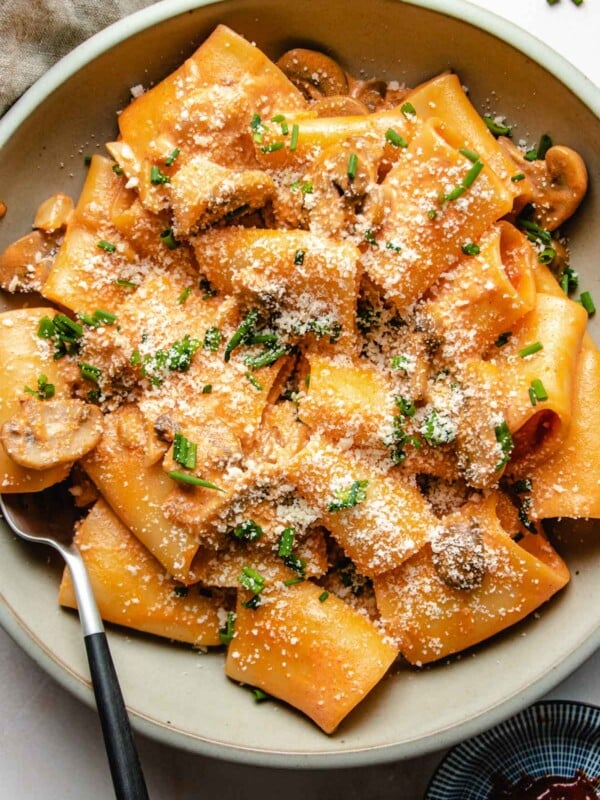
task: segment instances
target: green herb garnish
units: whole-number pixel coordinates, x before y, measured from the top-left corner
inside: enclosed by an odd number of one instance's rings
[[[354,507],[358,504],[366,499],[367,495],[366,491],[369,484],[369,480],[355,480],[348,488],[335,491],[335,499],[328,504],[327,509],[328,512],[336,512]]]

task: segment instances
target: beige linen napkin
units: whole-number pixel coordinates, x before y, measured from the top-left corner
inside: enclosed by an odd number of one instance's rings
[[[39,77],[54,63],[67,53],[96,32],[122,17],[151,4],[157,0],[0,0],[0,115]]]

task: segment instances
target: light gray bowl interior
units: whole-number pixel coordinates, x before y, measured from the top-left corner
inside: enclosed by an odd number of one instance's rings
[[[580,152],[588,164],[591,182],[589,197],[568,230],[572,237],[572,261],[585,287],[600,299],[597,255],[600,172],[600,133],[598,92],[571,67],[523,32],[465,3],[449,0],[419,4],[385,0],[287,3],[282,0],[228,0],[191,9],[192,3],[168,0],[122,22],[82,46],[52,71],[0,121],[0,197],[9,208],[0,226],[0,248],[27,231],[38,203],[57,190],[77,195],[84,175],[83,155],[103,151],[102,144],[116,136],[116,111],[127,105],[131,85],[151,86],[189,55],[220,21],[229,25],[275,57],[289,47],[302,45],[324,49],[354,73],[391,78],[413,85],[446,69],[456,69],[479,110],[505,114],[515,125],[515,135],[535,141],[543,131]],[[572,584],[537,616],[460,658],[419,672],[403,670],[388,677],[330,738],[297,713],[277,704],[254,705],[248,692],[224,679],[220,654],[204,654],[119,629],[111,629],[111,646],[136,727],[151,736],[204,754],[265,765],[325,767],[364,764],[414,756],[452,743],[488,727],[542,695],[592,653],[600,641],[600,551],[597,525],[578,523],[565,529],[559,547],[573,568]],[[0,537],[0,619],[11,635],[59,681],[88,703],[92,701],[76,617],[56,607],[59,567],[45,552],[22,544],[4,531]],[[468,19],[517,43],[527,55]],[[540,64],[552,65],[552,74]]]

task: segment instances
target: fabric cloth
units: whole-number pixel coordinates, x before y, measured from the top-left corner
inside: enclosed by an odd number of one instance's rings
[[[50,66],[90,36],[122,17],[151,4],[157,0],[0,0],[0,116],[38,78],[47,71]]]

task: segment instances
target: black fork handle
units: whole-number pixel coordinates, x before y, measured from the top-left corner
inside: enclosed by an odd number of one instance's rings
[[[91,677],[108,759],[117,800],[148,800],[148,794],[130,724],[105,633],[95,632],[84,636]]]

